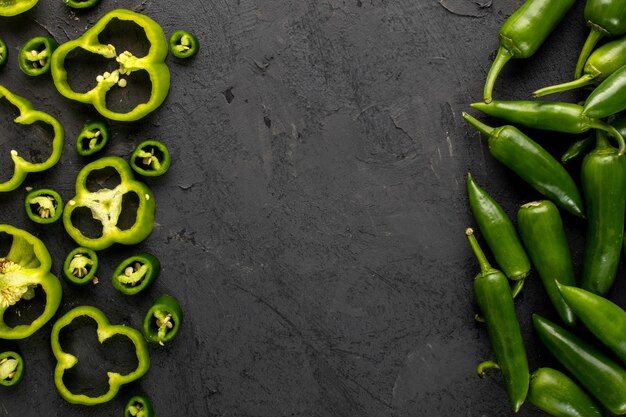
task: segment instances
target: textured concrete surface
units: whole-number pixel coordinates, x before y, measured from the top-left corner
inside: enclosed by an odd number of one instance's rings
[[[492,357],[485,329],[475,322],[471,282],[478,269],[463,235],[465,227],[473,223],[466,203],[465,176],[468,171],[514,216],[519,205],[540,196],[492,160],[483,141],[459,116],[481,97],[483,81],[495,53],[499,27],[521,2],[512,0],[337,0],[303,1],[273,0],[105,1],[91,12],[73,13],[60,1],[42,0],[36,8],[16,18],[0,18],[0,36],[10,46],[11,60],[0,72],[0,83],[59,118],[68,132],[62,163],[44,175],[31,175],[23,186],[54,186],[67,200],[73,196],[75,175],[86,162],[74,152],[74,138],[85,120],[98,116],[90,107],[61,98],[49,77],[29,78],[17,69],[17,48],[32,36],[50,34],[61,43],[75,38],[107,11],[119,7],[146,13],[162,25],[167,35],[182,28],[198,34],[202,49],[196,58],[184,62],[168,56],[172,77],[170,94],[162,107],[138,123],[112,123],[113,138],[105,153],[127,157],[138,142],[149,137],[165,142],[172,152],[173,166],[164,177],[146,180],[157,197],[157,224],[151,236],[136,248],[114,247],[101,253],[100,285],[84,288],[65,286],[60,314],[81,303],[100,306],[114,322],[138,327],[153,298],[165,292],[180,298],[186,317],[178,338],[165,347],[151,346],[152,368],[143,379],[124,388],[113,402],[91,408],[69,405],[58,396],[52,381],[54,359],[49,347],[50,324],[25,341],[0,341],[0,348],[21,350],[29,367],[21,384],[0,394],[0,416],[119,416],[128,397],[141,391],[152,397],[158,416],[272,417],[283,416],[337,417],[512,416],[499,375],[480,380],[473,372],[477,363]],[[585,35],[580,3],[533,60],[511,62],[495,87],[496,98],[527,98],[534,89],[569,78]],[[110,274],[124,256],[144,249],[163,260],[159,280],[144,296],[124,297],[110,285]],[[84,354],[85,372],[72,376],[76,388],[101,385],[108,366],[129,366],[123,343],[99,349],[88,331],[76,329],[68,345]],[[0,197],[0,221],[22,226],[42,238],[54,256],[55,273],[74,244],[59,224],[43,227],[28,222],[22,209],[24,188]],[[553,315],[535,275],[517,303],[533,368],[554,363],[530,331],[530,311]],[[3,149],[17,145],[22,136],[4,116],[0,125]],[[581,222],[565,217],[575,255],[580,255]],[[559,135],[540,133],[536,137],[557,153],[566,147]],[[541,414],[526,404],[518,415],[527,417]],[[562,99],[577,100],[578,93],[561,95]],[[76,69],[77,77],[92,69]]]

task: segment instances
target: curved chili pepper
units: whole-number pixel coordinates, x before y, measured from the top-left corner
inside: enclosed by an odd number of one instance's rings
[[[51,189],[43,188],[31,190],[25,197],[25,207],[28,217],[33,221],[40,224],[50,224],[56,222],[61,218],[63,210],[63,201],[59,193]]]
[[[529,373],[526,352],[509,284],[504,274],[496,269],[492,268],[473,234],[473,229],[467,229],[466,233],[473,251],[479,263],[481,271],[474,280],[474,290],[476,301],[485,321],[492,348],[496,357],[496,362],[487,362],[479,365],[478,372],[490,367],[497,367],[502,373],[504,379],[509,400],[515,412],[519,410],[525,400],[529,385]]]
[[[626,213],[626,201],[623,197],[626,193],[626,157],[619,155],[617,150],[610,145],[605,135],[599,133],[596,149],[588,154],[583,161],[581,172],[581,187],[587,206],[587,230],[580,283],[581,287],[598,294],[606,294],[613,285],[617,271],[621,252],[624,229],[624,217]]]
[[[7,351],[0,353],[0,385],[7,386],[12,386],[21,381],[24,371],[24,362],[22,356],[13,351]]]
[[[589,56],[599,41],[605,37],[613,37],[622,35],[626,33],[626,6],[622,0],[587,0],[584,11],[584,18],[587,25],[590,29],[590,33],[582,49],[577,62],[575,73],[575,78],[580,78],[585,64]]]
[[[125,408],[124,417],[155,417],[153,405],[150,399],[145,396],[141,396],[137,395],[130,398]]]
[[[531,268],[529,259],[524,249],[513,224],[501,206],[483,189],[473,180],[472,176],[468,173],[467,182],[467,187],[470,207],[480,230],[492,253],[498,265],[509,279],[516,280],[524,279],[529,273]]]
[[[50,72],[51,61],[50,58],[55,49],[59,46],[54,38],[41,36],[33,38],[26,42],[20,50],[18,56],[19,63],[20,67],[24,73],[30,76],[38,76]]]
[[[146,341],[159,343],[161,345],[172,340],[179,330],[182,323],[183,316],[183,312],[179,303],[174,297],[167,295],[160,295],[154,302],[146,314],[143,325],[143,330]]]
[[[65,260],[63,267],[63,273],[68,282],[72,284],[81,286],[86,285],[92,282],[98,269],[99,263],[98,256],[96,252],[88,248],[81,247],[77,247],[69,253]]]
[[[582,386],[605,407],[614,414],[626,414],[626,371],[616,362],[597,348],[588,342],[537,314],[532,314],[533,326],[539,338],[549,351]]]
[[[574,4],[576,0],[528,0],[508,18],[499,31],[499,37],[500,47],[487,77],[484,89],[484,99],[488,104],[492,99],[492,91],[496,80],[502,69],[511,58],[529,58],[535,53]]]
[[[594,147],[596,141],[594,136],[587,136],[583,138],[576,141],[570,145],[566,151],[561,157],[561,162],[564,164],[582,155],[584,155]]]
[[[132,169],[137,173],[144,176],[159,176],[166,173],[171,163],[171,158],[168,148],[160,142],[155,140],[146,140],[137,146],[131,155],[129,163]]]
[[[583,200],[574,181],[565,169],[553,156],[531,139],[516,128],[510,125],[494,128],[486,125],[464,112],[463,117],[480,132],[488,137],[489,152],[499,161],[509,168],[540,193],[549,198],[562,208],[579,217],[584,217]]]
[[[0,3],[0,16],[14,16],[20,14],[29,10],[35,6],[38,2],[38,0],[15,0],[12,1]]]
[[[96,120],[94,121],[90,121],[86,123],[78,136],[76,142],[77,153],[82,156],[90,156],[100,151],[108,144],[110,133],[108,124],[103,120]]]
[[[61,397],[69,403],[85,405],[95,405],[107,402],[116,396],[121,386],[136,380],[146,374],[150,366],[150,357],[148,347],[140,332],[132,327],[124,325],[112,325],[102,311],[95,307],[89,306],[79,306],[69,311],[54,323],[51,334],[51,343],[52,351],[57,361],[54,373],[54,382]],[[123,375],[116,372],[108,372],[109,382],[109,388],[107,392],[97,397],[92,397],[82,394],[76,394],[70,391],[65,384],[64,377],[65,371],[74,367],[80,359],[69,353],[63,351],[59,338],[62,329],[70,325],[76,318],[87,317],[96,321],[98,341],[102,343],[114,336],[119,335],[127,337],[134,344],[137,361],[137,366],[135,370],[127,374]]]
[[[557,281],[569,285],[575,285],[576,279],[570,251],[560,214],[557,208],[552,202],[544,200],[523,204],[519,210],[517,218],[520,235],[534,266],[535,266],[548,296],[564,323],[571,327],[575,326],[576,320],[574,314],[561,295],[557,287]]]
[[[74,9],[85,9],[94,7],[100,3],[100,0],[64,0],[67,6]]]
[[[554,417],[601,417],[604,415],[601,409],[593,399],[571,379],[566,375],[561,372],[551,368],[543,368],[536,369],[531,376],[528,397],[528,401],[536,407]]]
[[[4,66],[6,63],[8,59],[8,50],[6,46],[6,44],[1,38],[0,41],[0,68]]]
[[[160,273],[160,261],[154,255],[145,252],[129,257],[120,263],[113,273],[112,278],[113,286],[119,291],[127,295],[134,295],[144,290],[154,282]]]
[[[169,42],[170,50],[175,57],[182,59],[189,58],[197,54],[199,47],[199,42],[196,36],[187,31],[181,30],[176,30],[170,37]]]
[[[626,110],[626,98],[622,97],[626,94],[626,66],[620,68],[608,77],[594,89],[588,97],[584,105],[583,114],[588,117],[599,119],[608,117],[618,113],[623,110]]]
[[[570,90],[587,86],[595,86],[601,83],[609,76],[626,64],[626,36],[619,39],[606,43],[593,52],[589,57],[584,66],[583,73],[580,77],[572,81],[552,86],[542,88],[533,93],[534,98]]]

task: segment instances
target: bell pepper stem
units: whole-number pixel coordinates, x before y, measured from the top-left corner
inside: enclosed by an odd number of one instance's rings
[[[586,62],[588,58],[591,54],[598,42],[605,36],[606,32],[598,26],[592,25],[591,30],[587,38],[579,56],[576,67],[574,77],[576,79],[581,78]]]
[[[532,93],[533,97],[538,98],[543,96],[562,92],[584,87],[594,83],[596,76],[591,74],[586,74],[572,81],[546,87],[539,89]]]
[[[484,88],[484,99],[485,103],[490,103],[492,100],[492,94],[495,82],[503,68],[513,56],[513,55],[506,47],[500,46],[487,76]]]
[[[474,127],[481,133],[488,137],[495,135],[496,128],[491,127],[481,122],[469,114],[463,111],[462,115],[464,119]]]
[[[500,366],[494,361],[486,361],[479,363],[479,364],[476,369],[476,371],[479,377],[483,378],[485,374],[485,371],[489,369],[500,369]]]

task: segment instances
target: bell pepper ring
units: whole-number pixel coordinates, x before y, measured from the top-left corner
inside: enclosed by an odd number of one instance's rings
[[[53,80],[58,92],[69,99],[93,105],[100,114],[109,119],[119,121],[134,121],[142,118],[160,106],[165,99],[169,91],[170,81],[170,73],[165,61],[168,51],[168,44],[163,31],[159,24],[145,15],[124,9],[116,9],[106,14],[91,28],[78,38],[63,44],[55,50],[51,60],[51,70]],[[119,69],[99,75],[96,79],[96,86],[84,93],[74,91],[68,82],[68,73],[65,67],[65,62],[69,54],[77,48],[110,59],[115,59],[119,65]],[[113,44],[105,45],[101,44],[98,37],[113,19],[135,23],[143,29],[150,45],[147,55],[142,57],[137,57],[128,51],[118,52]],[[117,112],[109,109],[107,105],[107,93],[115,86],[122,88],[127,85],[127,81],[124,77],[136,71],[144,71],[148,74],[151,85],[151,95],[147,102],[139,104],[127,112]]]
[[[131,155],[129,163],[132,169],[137,173],[143,176],[149,176],[153,177],[162,175],[166,173],[171,163],[171,159],[169,151],[165,145],[158,141],[154,140],[147,140],[138,145]]]
[[[18,54],[19,66],[24,73],[30,76],[37,76],[45,74],[50,71],[50,58],[53,52],[59,45],[53,37],[34,37],[28,41],[23,45]]]
[[[136,380],[146,374],[150,366],[149,350],[146,342],[139,331],[129,326],[111,324],[103,312],[96,307],[88,306],[80,306],[71,310],[56,321],[52,328],[51,337],[52,350],[57,362],[54,373],[54,381],[57,389],[62,398],[70,403],[90,406],[104,403],[114,398],[117,394],[121,386]],[[69,353],[63,351],[60,341],[60,333],[63,328],[69,325],[76,319],[81,317],[88,317],[96,321],[98,341],[102,343],[114,336],[121,335],[129,338],[135,347],[135,352],[138,363],[137,368],[133,371],[125,375],[115,372],[108,372],[109,390],[100,396],[92,397],[83,394],[77,394],[70,391],[66,386],[63,379],[65,371],[70,369],[78,363],[79,358]]]
[[[102,150],[108,143],[110,136],[110,132],[108,124],[103,120],[97,120],[93,121],[90,121],[85,124],[77,137],[76,144],[77,153],[82,156],[90,156]]]
[[[40,172],[49,169],[55,165],[60,159],[64,142],[64,130],[62,125],[54,118],[48,114],[34,109],[32,103],[26,99],[12,93],[4,87],[0,85],[0,98],[4,98],[10,103],[17,108],[19,112],[19,116],[13,120],[17,124],[30,125],[36,122],[41,122],[49,125],[52,127],[54,135],[52,140],[50,156],[42,162],[30,162],[19,156],[17,150],[11,150],[11,158],[14,164],[14,171],[12,177],[4,182],[0,183],[0,192],[5,192],[12,191],[19,187],[25,179],[28,173]]]
[[[69,283],[80,286],[86,285],[93,281],[99,265],[98,256],[96,252],[90,249],[82,247],[78,247],[71,251],[66,258],[63,268],[63,272],[65,277]]]
[[[196,36],[187,31],[181,30],[177,30],[170,36],[169,43],[170,49],[173,55],[177,58],[183,59],[192,57],[192,56],[196,55],[199,49],[199,42]]]
[[[25,198],[25,209],[28,217],[33,221],[40,224],[50,224],[55,222],[61,218],[63,209],[63,202],[59,193],[51,189],[45,188],[40,189],[35,189],[28,192]]]
[[[8,59],[8,50],[5,42],[1,39],[0,40],[0,68],[5,65]]]
[[[34,7],[38,2],[38,0],[15,0],[13,1],[7,1],[0,3],[0,16],[4,16],[8,17],[17,15],[27,11]]]
[[[182,309],[177,299],[169,295],[160,295],[154,302],[146,314],[143,325],[144,335],[147,341],[158,343],[163,346],[165,342],[171,341],[177,333],[182,323],[183,314]]]
[[[115,270],[112,277],[112,282],[114,287],[123,294],[132,295],[136,294],[142,291],[152,284],[160,273],[160,261],[153,255],[145,252],[130,257],[121,262]]]
[[[21,381],[24,370],[24,362],[22,356],[13,351],[7,351],[0,353],[0,385],[5,386],[12,386]]]
[[[124,417],[154,417],[154,410],[153,405],[150,399],[145,396],[141,396],[137,395],[130,398],[125,408]]]
[[[58,278],[50,272],[52,264],[51,256],[43,242],[28,232],[6,224],[0,224],[0,233],[4,233],[12,237],[11,245],[7,254],[0,258],[0,338],[7,339],[22,339],[31,335],[48,322],[56,312],[60,304],[62,293],[62,289]],[[45,293],[46,302],[43,312],[29,324],[22,324],[11,327],[6,324],[4,316],[5,312],[20,301],[33,299],[36,295],[35,287],[40,287]]]
[[[130,245],[136,244],[144,240],[153,230],[156,205],[154,195],[148,186],[139,181],[135,180],[131,169],[124,159],[116,156],[108,156],[99,159],[87,165],[79,172],[76,182],[76,196],[67,202],[63,215],[63,222],[67,232],[77,244],[96,251],[108,248],[115,243]],[[100,236],[92,237],[88,236],[75,225],[72,216],[73,212],[79,208],[89,209],[94,220],[100,223],[102,227],[102,232]],[[88,180],[91,172],[107,169],[112,169],[119,175],[120,183],[111,189],[105,187],[95,191],[89,191],[88,186]],[[123,213],[123,200],[124,196],[131,193],[137,197],[138,205],[134,222],[129,228],[121,228],[118,224]]]
[[[94,7],[100,3],[100,0],[65,0],[65,4],[69,7],[75,9],[86,9]]]

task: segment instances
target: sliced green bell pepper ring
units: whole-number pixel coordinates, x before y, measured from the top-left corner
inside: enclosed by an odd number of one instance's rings
[[[76,182],[76,196],[67,202],[63,215],[63,220],[66,231],[74,240],[79,245],[95,250],[105,249],[116,243],[131,245],[141,242],[151,233],[154,225],[155,209],[156,205],[153,193],[148,186],[139,181],[135,180],[131,169],[124,159],[116,156],[108,156],[99,159],[87,165],[79,172]],[[102,235],[95,237],[87,237],[75,224],[71,214],[78,208],[87,208],[91,211],[92,217],[102,225]],[[91,172],[111,168],[119,174],[120,183],[112,189],[104,188],[94,191],[89,191],[87,182]],[[135,194],[138,202],[135,221],[130,227],[123,229],[117,226],[123,209],[123,197],[130,193]]]
[[[38,2],[38,0],[14,0],[12,1],[5,1],[0,4],[0,16],[14,16],[22,13],[34,7]]]
[[[160,273],[160,261],[153,255],[145,252],[130,257],[121,262],[115,270],[112,277],[112,281],[113,285],[116,289],[124,294],[131,295],[137,294],[152,284]]]
[[[8,50],[5,42],[1,39],[0,40],[0,68],[5,65],[8,59]]]
[[[156,342],[161,345],[172,340],[177,333],[182,323],[183,314],[182,309],[179,303],[174,297],[167,295],[160,295],[154,302],[146,314],[143,325],[143,330],[145,338],[150,342]]]
[[[28,192],[25,198],[25,207],[28,217],[33,221],[40,224],[50,224],[55,222],[61,218],[63,210],[63,201],[59,193],[51,189],[43,188],[41,189],[35,189]]]
[[[108,124],[103,120],[96,120],[94,121],[90,121],[85,124],[77,137],[76,144],[77,153],[82,156],[90,156],[102,150],[108,143],[110,136],[110,132]]]
[[[104,403],[114,398],[122,385],[135,381],[147,373],[150,366],[149,350],[146,342],[139,331],[129,326],[121,325],[112,325],[102,311],[95,307],[89,306],[79,306],[69,311],[54,323],[51,334],[51,344],[53,353],[57,361],[54,373],[54,381],[58,391],[63,399],[72,404],[93,405]],[[88,317],[94,320],[97,326],[97,334],[99,342],[103,343],[110,338],[117,335],[128,337],[134,345],[138,364],[134,371],[123,375],[116,372],[108,372],[109,389],[106,393],[96,397],[92,397],[82,394],[75,394],[66,387],[63,378],[65,371],[75,366],[79,360],[76,356],[63,351],[59,338],[61,330],[72,323],[76,319],[82,317]]]
[[[129,10],[117,9],[106,14],[90,29],[77,39],[64,43],[53,53],[51,69],[53,80],[58,91],[67,98],[84,103],[92,104],[101,115],[109,119],[119,121],[132,121],[140,119],[160,106],[168,94],[170,83],[170,73],[165,61],[168,51],[168,44],[162,29],[155,21],[144,15]],[[110,59],[115,59],[119,65],[119,69],[96,77],[97,85],[86,93],[77,92],[72,89],[68,81],[68,75],[65,65],[66,57],[77,48]],[[101,45],[98,36],[114,18],[123,21],[134,22],[144,30],[150,46],[147,56],[139,57],[134,56],[128,51],[118,52],[114,45]],[[108,91],[115,86],[124,87],[128,81],[122,77],[141,70],[146,71],[150,79],[151,85],[151,95],[147,102],[138,104],[135,108],[125,113],[113,111],[108,108],[106,98]]]
[[[138,145],[131,155],[130,160],[130,165],[133,170],[139,174],[145,176],[159,176],[164,174],[169,168],[171,161],[170,153],[167,147],[159,141],[153,140],[147,140]]]
[[[124,417],[154,417],[154,412],[153,405],[150,399],[145,396],[141,396],[137,395],[130,398],[125,408]]]
[[[12,177],[8,180],[0,184],[0,192],[5,192],[14,190],[22,184],[28,173],[44,171],[54,166],[60,159],[64,142],[64,130],[61,124],[54,118],[48,114],[34,109],[32,103],[26,99],[12,93],[4,87],[0,85],[0,98],[4,98],[10,103],[17,108],[20,114],[14,121],[15,123],[29,125],[38,122],[42,122],[51,126],[53,130],[54,134],[51,145],[52,149],[49,157],[42,162],[36,163],[30,162],[19,156],[16,150],[11,150],[11,157],[14,163],[14,172]]]
[[[74,9],[85,9],[94,7],[100,3],[100,0],[65,0],[66,5]]]
[[[0,232],[12,236],[11,246],[7,254],[0,258],[0,338],[7,339],[22,339],[31,335],[49,321],[56,312],[60,304],[62,293],[62,289],[58,278],[50,272],[52,263],[50,254],[42,241],[25,231],[3,223],[0,227]],[[22,324],[11,327],[5,323],[4,314],[8,308],[16,304],[22,299],[29,300],[36,296],[35,289],[38,285],[45,292],[46,302],[43,312],[29,324]]]
[[[54,38],[41,36],[33,38],[26,42],[19,51],[18,58],[20,67],[24,73],[30,76],[37,76],[48,73],[50,70],[51,63],[50,59],[53,52],[58,46],[58,44]]]
[[[63,274],[69,283],[81,286],[89,284],[94,278],[98,268],[99,264],[98,256],[96,252],[90,249],[82,247],[78,247],[71,251],[66,258],[63,267]]]
[[[169,42],[170,50],[175,57],[183,59],[192,57],[192,56],[196,55],[199,49],[199,41],[195,35],[187,31],[181,30],[176,30],[170,37]]]
[[[22,356],[13,351],[6,351],[1,353],[0,354],[0,385],[7,386],[12,386],[17,384],[22,378],[24,370],[24,362]]]

